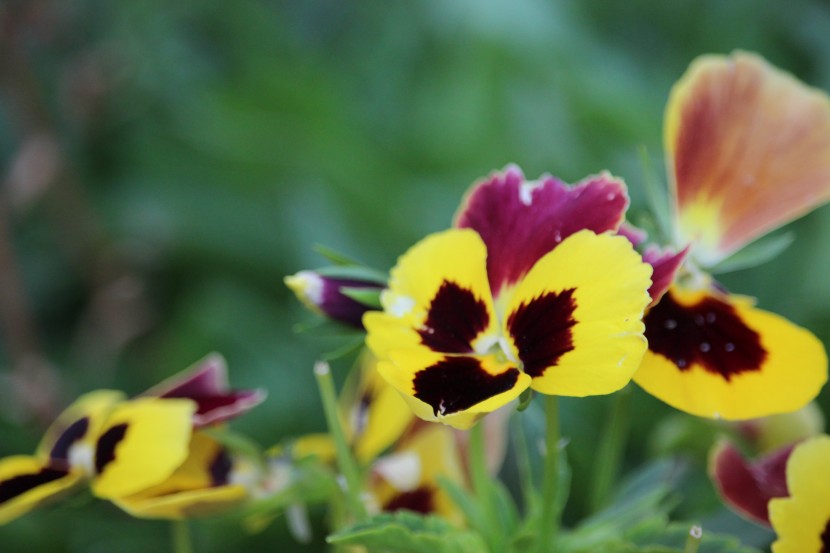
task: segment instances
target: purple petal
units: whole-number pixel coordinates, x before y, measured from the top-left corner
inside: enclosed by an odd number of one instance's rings
[[[209,355],[190,368],[164,381],[141,395],[168,398],[187,398],[197,403],[197,410],[193,417],[194,426],[199,427],[224,421],[239,415],[261,403],[266,397],[264,390],[251,390],[235,391],[231,390],[228,381],[226,362],[222,356],[214,353]]]
[[[648,291],[652,299],[651,305],[656,304],[668,289],[674,280],[676,274],[683,262],[689,250],[689,246],[676,253],[670,249],[661,250],[658,246],[649,246],[643,254],[643,261],[653,266],[652,284]]]
[[[795,445],[787,446],[753,462],[748,462],[733,444],[723,442],[717,445],[710,459],[710,475],[722,498],[732,509],[749,519],[769,527],[768,504],[771,499],[788,495],[786,480],[786,463]]]
[[[617,231],[617,233],[629,240],[633,247],[638,247],[644,243],[648,237],[648,233],[644,230],[637,227],[625,220]]]
[[[522,278],[538,260],[571,234],[586,229],[599,233],[616,230],[622,224],[629,201],[624,183],[607,173],[589,177],[572,187],[551,176],[544,176],[537,182],[526,181],[520,169],[511,165],[474,186],[468,193],[456,217],[456,227],[471,228],[479,233],[488,248],[487,267],[492,294],[497,297],[502,287],[514,284]]]

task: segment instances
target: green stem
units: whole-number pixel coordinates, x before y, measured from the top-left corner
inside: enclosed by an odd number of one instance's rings
[[[630,391],[626,388],[614,394],[610,411],[597,451],[594,468],[594,476],[590,499],[590,508],[593,513],[605,506],[612,484],[618,473],[621,458],[624,450],[628,431],[629,419]]]
[[[535,494],[533,482],[533,474],[527,441],[522,418],[523,417],[514,417],[514,445],[521,489],[524,502],[524,511],[526,515],[531,512],[534,504],[533,498]]]
[[[559,425],[558,402],[556,396],[544,396],[545,414],[546,421],[545,442],[546,449],[544,462],[543,483],[542,510],[538,535],[537,549],[538,553],[553,553],[555,549],[555,542],[559,525],[559,512],[557,502],[557,486],[559,479]]]
[[[175,520],[171,522],[172,528],[173,553],[193,553],[193,548],[187,520]]]
[[[491,547],[491,551],[496,552],[506,551],[506,545],[502,530],[501,522],[498,516],[490,483],[486,460],[486,446],[484,436],[484,424],[480,421],[470,430],[469,441],[469,466],[474,493],[483,511],[486,528],[481,529]]]
[[[353,518],[360,523],[368,518],[365,505],[362,499],[362,489],[360,472],[345,437],[338,412],[337,398],[329,364],[323,361],[315,363],[314,371],[323,405],[329,431],[335,443],[336,455],[339,469],[344,479],[345,493]]]
[[[686,541],[684,549],[684,553],[697,553],[702,539],[702,527],[695,525],[690,528],[689,534]]]

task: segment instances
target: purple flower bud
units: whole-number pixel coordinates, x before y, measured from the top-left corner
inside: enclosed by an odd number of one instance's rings
[[[309,309],[330,318],[357,328],[363,329],[362,316],[366,311],[377,308],[372,301],[359,298],[361,292],[366,292],[368,296],[377,295],[385,286],[372,278],[347,277],[324,275],[314,271],[307,270],[298,272],[294,275],[285,277],[285,283]]]

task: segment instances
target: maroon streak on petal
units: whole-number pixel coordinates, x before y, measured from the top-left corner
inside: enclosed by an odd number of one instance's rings
[[[748,461],[733,445],[727,442],[721,442],[715,448],[710,458],[709,469],[710,475],[723,501],[740,514],[754,521],[769,527],[768,504],[771,499],[788,495],[786,480],[786,464],[795,444],[782,448],[771,454],[753,462]]]
[[[500,374],[492,375],[482,368],[480,361],[473,357],[447,357],[441,361],[416,373],[413,382],[414,396],[432,407],[435,415],[447,415],[467,409],[489,398],[509,390],[516,384],[519,376],[519,369],[511,368]]]
[[[68,469],[49,466],[45,466],[37,472],[16,475],[5,480],[0,481],[0,505],[1,505],[31,490],[69,475],[70,471]]]
[[[89,428],[89,417],[82,417],[72,423],[59,435],[50,452],[49,457],[53,460],[64,461],[68,461],[69,457],[69,453],[71,446],[82,439],[86,434]]]
[[[193,418],[194,427],[199,427],[224,421],[242,414],[264,401],[266,395],[263,390],[249,390],[237,391],[231,390],[228,381],[226,362],[221,355],[211,354],[188,369],[168,379],[144,393],[143,396],[167,398],[181,398],[193,400],[198,406]]]
[[[668,289],[674,280],[676,274],[686,257],[689,250],[689,246],[676,253],[670,249],[661,250],[658,246],[649,246],[643,254],[643,261],[653,266],[652,284],[648,291],[652,300],[650,306],[656,304]]]
[[[558,293],[550,292],[521,305],[508,316],[507,327],[516,347],[525,372],[533,378],[542,376],[547,368],[554,366],[562,355],[574,349],[571,329],[576,323],[573,314],[576,308],[576,304],[573,294],[575,289],[567,289]]]
[[[438,353],[472,353],[474,349],[472,343],[478,334],[488,327],[489,317],[486,304],[470,291],[453,282],[444,281],[432,301],[429,308],[427,318],[419,332],[423,344]]]
[[[651,351],[669,360],[681,371],[687,371],[697,364],[710,373],[718,374],[728,382],[733,376],[750,371],[759,371],[768,354],[761,344],[760,337],[757,332],[747,326],[730,304],[709,296],[692,305],[683,305],[677,302],[670,291],[644,316],[645,334]]]
[[[544,176],[536,182],[526,181],[519,167],[509,166],[502,172],[497,172],[471,188],[457,214],[455,226],[459,228],[471,228],[479,233],[486,245],[488,253],[487,263],[488,277],[493,295],[497,297],[501,289],[519,281],[542,256],[554,249],[563,239],[580,230],[588,229],[598,233],[616,230],[622,224],[629,201],[624,183],[606,173],[587,178],[572,187],[551,176]]]

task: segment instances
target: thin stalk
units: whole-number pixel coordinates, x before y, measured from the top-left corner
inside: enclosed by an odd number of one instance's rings
[[[631,395],[628,389],[624,389],[613,395],[612,404],[600,441],[595,459],[593,484],[590,499],[590,508],[593,513],[605,506],[612,484],[618,473],[620,462],[625,446],[629,423],[629,408]]]
[[[684,553],[697,553],[702,540],[702,534],[703,532],[701,526],[694,525],[690,529],[684,549]]]
[[[559,527],[559,512],[557,502],[557,488],[559,477],[559,450],[558,446],[560,437],[559,426],[558,402],[556,396],[544,396],[546,426],[545,433],[545,444],[546,448],[544,461],[542,507],[538,536],[537,549],[538,553],[553,553],[555,549],[555,542]]]
[[[337,399],[334,385],[329,365],[324,361],[320,361],[315,364],[314,369],[329,431],[335,443],[337,462],[344,481],[345,493],[351,513],[355,520],[359,522],[364,521],[368,518],[366,507],[362,499],[362,487],[359,469],[345,437],[338,412]]]
[[[521,417],[514,417],[514,430],[513,434],[515,451],[520,485],[524,502],[524,511],[526,516],[530,513],[533,507],[533,499],[535,490],[533,482],[533,473],[531,464],[527,439]]]
[[[486,460],[486,446],[484,436],[484,427],[483,423],[478,423],[470,430],[469,443],[469,467],[474,493],[484,513],[487,528],[481,529],[486,538],[491,550],[495,552],[501,552],[506,550],[506,541],[502,531],[502,527],[494,501],[494,494],[490,484]]]
[[[191,537],[187,520],[175,520],[171,522],[172,527],[173,553],[193,553],[193,549]]]

